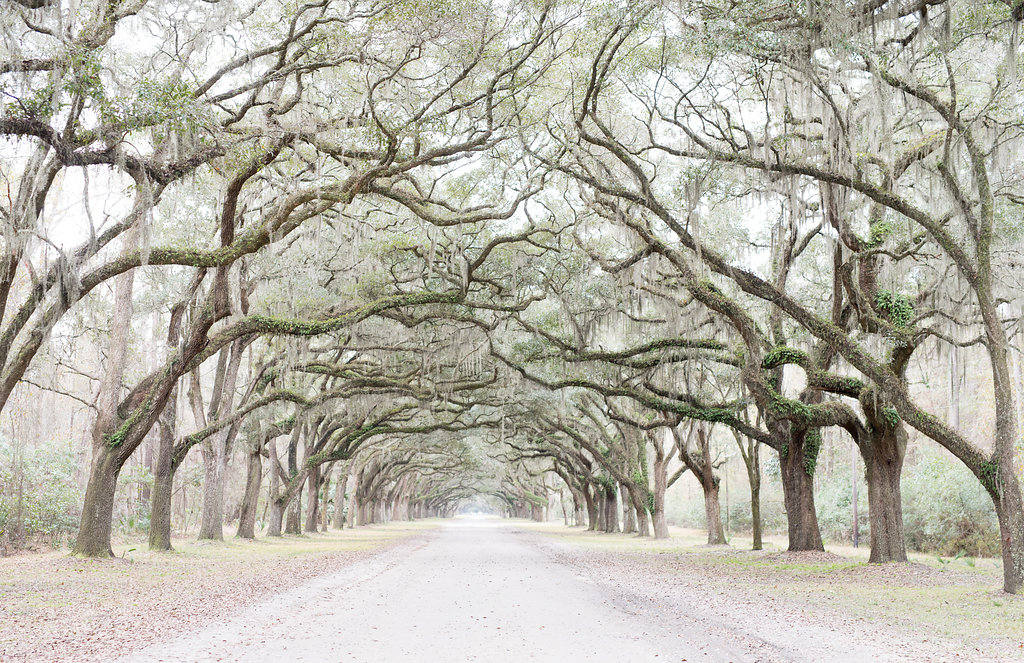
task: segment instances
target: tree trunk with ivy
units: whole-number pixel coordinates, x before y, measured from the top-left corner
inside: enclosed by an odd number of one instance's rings
[[[794,428],[787,437],[787,441],[779,453],[780,467],[788,525],[789,551],[824,551],[815,508],[813,478],[821,442],[820,430],[814,429],[798,429]]]
[[[117,407],[120,400],[127,359],[127,352],[131,326],[125,322],[130,321],[133,312],[132,297],[134,282],[134,273],[130,271],[115,278],[114,309],[111,313],[111,332],[107,360],[96,398],[97,416],[92,429],[93,461],[84,499],[79,531],[73,550],[76,555],[94,557],[112,557],[111,538],[114,500],[119,473],[128,456],[118,438],[110,438],[107,433],[117,424],[118,416]],[[137,231],[131,230],[126,238],[125,251],[133,249],[137,244]]]

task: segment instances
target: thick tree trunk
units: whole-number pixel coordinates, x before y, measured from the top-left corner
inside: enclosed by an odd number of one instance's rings
[[[343,529],[345,522],[345,495],[349,473],[349,468],[347,464],[339,464],[339,475],[336,480],[335,489],[335,510],[333,516],[333,525],[335,529]]]
[[[111,329],[108,356],[96,398],[97,416],[92,429],[93,460],[84,499],[79,531],[73,551],[77,556],[112,557],[111,538],[114,501],[118,476],[129,454],[121,455],[122,448],[111,449],[105,435],[115,425],[125,369],[133,309],[132,302],[134,271],[129,271],[114,278],[114,309],[111,314]],[[125,252],[137,247],[138,231],[132,228],[125,236]],[[135,444],[142,442],[140,437]]]
[[[318,532],[319,508],[319,468],[313,468],[309,473],[307,477],[307,508],[305,524],[304,528],[306,532]]]
[[[276,499],[272,499],[270,504],[267,536],[279,537],[282,536],[282,523],[284,515],[284,506]]]
[[[789,551],[823,551],[824,547],[822,542],[815,509],[813,486],[813,472],[808,472],[805,463],[804,447],[806,432],[799,432],[788,436],[789,441],[780,457],[780,468],[788,523]]]
[[[587,515],[587,529],[591,531],[598,531],[601,526],[600,510],[593,493],[592,486],[584,486],[583,493]]]
[[[901,453],[899,458],[886,459],[879,453],[873,453],[865,457],[869,505],[870,533],[870,563],[907,562],[901,501],[900,479],[903,459]]]
[[[225,461],[217,452],[214,447],[220,441],[214,440],[211,445],[203,445],[202,452],[204,467],[203,501],[201,513],[201,523],[198,540],[223,540],[223,509],[224,481],[226,472]],[[213,437],[220,437],[219,434]]]
[[[118,476],[122,465],[118,459],[116,453],[104,445],[95,448],[88,482],[84,499],[79,531],[72,551],[76,556],[97,557],[112,557],[111,537],[113,506]]]
[[[628,487],[622,490],[624,501],[627,495],[633,511],[635,515],[635,527],[633,531],[640,537],[646,537],[650,536],[650,524],[649,513],[647,507],[645,486],[636,485]]]
[[[158,446],[154,466],[154,480],[151,495],[151,512],[149,534],[149,548],[155,551],[168,551],[172,549],[171,540],[171,521],[173,486],[173,481],[176,468],[172,458],[176,425],[176,388],[159,420],[159,431]]]
[[[712,545],[722,545],[727,543],[722,524],[720,503],[719,499],[720,485],[716,478],[712,477],[703,484],[703,487],[707,527],[707,544]]]
[[[321,495],[321,502],[318,512],[321,531],[327,532],[329,523],[328,521],[329,505],[331,497],[330,492],[330,486],[333,467],[333,462],[321,473],[322,478]]]
[[[865,464],[868,488],[871,550],[870,561],[878,563],[907,561],[904,533],[900,481],[907,443],[907,435],[902,423],[897,419],[890,421],[886,418],[887,409],[884,402],[871,395],[866,395],[860,399],[865,414],[868,431],[859,448]]]
[[[761,514],[760,496],[761,482],[759,455],[759,443],[755,442],[750,445],[749,461],[745,463],[747,470],[750,489],[750,496],[752,527],[752,550],[763,550],[763,526]]]
[[[859,450],[865,464],[868,488],[871,552],[869,561],[878,563],[907,561],[904,533],[900,481],[907,444],[907,434],[903,424],[887,402],[871,390],[864,390],[859,398],[865,417],[866,431],[859,441]]]
[[[271,438],[267,443],[268,456],[270,467],[270,483],[268,496],[269,510],[268,528],[267,536],[282,536],[283,505],[279,504],[279,496],[281,480],[280,473],[280,466],[275,439]]]
[[[613,485],[606,488],[604,497],[605,513],[604,531],[607,533],[615,533],[620,531],[618,517],[618,510],[615,487]]]
[[[659,440],[654,442],[655,456],[653,466],[653,508],[652,515],[654,535],[656,539],[669,539],[669,533],[665,510],[665,495],[667,488],[667,470],[668,460]]]
[[[302,500],[301,490],[297,490],[292,500],[287,509],[285,527],[285,533],[292,534],[301,534],[302,518],[301,506]]]
[[[241,504],[237,537],[247,539],[255,539],[255,524],[259,493],[262,480],[262,472],[261,447],[260,443],[255,443],[250,447],[248,455],[246,484]]]
[[[349,503],[346,518],[348,527],[352,528],[358,524],[358,516],[360,511],[360,507],[357,492],[354,487]]]
[[[637,520],[637,513],[634,502],[631,498],[630,492],[627,486],[620,484],[620,493],[622,497],[623,524],[622,531],[625,533],[635,533],[638,531]]]
[[[644,506],[639,506],[635,507],[637,512],[637,534],[641,537],[651,537],[649,512]]]
[[[994,493],[990,486],[989,491],[993,499],[999,524],[1002,541],[1002,553],[1004,576],[1004,591],[1013,594],[1020,593],[1024,588],[1024,503],[1012,464],[1006,469],[1001,464],[996,472],[1001,490]]]

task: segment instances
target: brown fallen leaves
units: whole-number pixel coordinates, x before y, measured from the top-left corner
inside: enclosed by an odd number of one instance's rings
[[[0,558],[0,662],[107,661],[144,646],[202,626],[246,606],[385,549],[423,530],[397,525],[250,542],[234,540],[203,544],[187,541],[174,541],[179,552],[158,554],[139,550],[128,553],[124,559],[97,560],[72,558],[65,552],[26,554],[10,558]]]

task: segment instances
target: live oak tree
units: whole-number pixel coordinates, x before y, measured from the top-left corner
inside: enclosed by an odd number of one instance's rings
[[[602,195],[621,201],[623,221],[656,253],[682,252],[673,261],[694,297],[738,323],[743,316],[701,274],[705,270],[733,283],[742,292],[771,304],[871,381],[891,414],[946,447],[976,474],[993,498],[1003,535],[1005,590],[1018,591],[1022,581],[1020,480],[1016,475],[1014,448],[1017,436],[1002,297],[993,271],[998,259],[993,242],[1003,228],[997,210],[1017,199],[1010,183],[998,183],[1001,148],[1017,136],[1015,121],[1003,112],[1017,78],[1000,73],[1019,58],[1019,41],[999,41],[1006,59],[967,56],[1000,32],[993,27],[1018,21],[1008,3],[987,3],[983,11],[962,11],[947,2],[921,9],[898,3],[873,3],[852,9],[843,4],[812,3],[766,20],[755,3],[701,4],[674,14],[660,13],[665,36],[633,70],[618,56],[631,33],[646,41],[650,16],[631,17],[612,30],[594,61],[593,74],[579,105],[578,124],[582,140],[615,164],[615,178],[593,169],[572,174]],[[652,177],[669,164],[723,164],[763,178],[807,179],[825,186],[825,203],[848,200],[836,218],[863,210],[866,244],[853,250],[874,252],[842,263],[869,279],[876,266],[871,258],[917,250],[916,243],[928,242],[950,262],[966,286],[968,308],[989,355],[997,413],[995,436],[987,446],[974,443],[916,403],[899,368],[812,306],[789,295],[756,270],[722,255],[702,239],[689,214]],[[915,321],[912,299],[897,290],[856,292],[857,279],[844,281],[844,290],[878,329],[868,333],[901,344],[907,324]],[[643,112],[630,118],[648,129],[626,128],[617,93],[626,90]],[[888,227],[908,223],[910,243],[884,248]],[[932,341],[945,339],[934,311],[923,322]],[[974,98],[957,94],[967,87],[957,71],[981,83]],[[901,125],[881,126],[890,117],[907,117]],[[928,57],[917,57],[916,44],[927,44]],[[614,85],[620,71],[627,72],[628,85]],[[922,183],[934,196],[921,198]]]
[[[501,122],[522,82],[515,77],[535,75],[533,59],[553,30],[547,21],[521,22],[514,13],[495,33],[485,28],[475,49],[447,31],[419,34],[395,32],[392,39],[383,39],[382,26],[360,11],[336,16],[333,7],[322,7],[307,17],[304,7],[289,30],[298,29],[312,43],[307,50],[298,49],[290,69],[298,78],[291,95],[279,76],[275,87],[249,86],[241,104],[224,120],[230,125],[246,126],[254,117],[262,120],[257,131],[267,142],[225,178],[219,221],[211,230],[219,236],[219,249],[168,252],[181,262],[215,271],[179,346],[163,367],[132,388],[105,434],[103,446],[98,444],[76,552],[89,555],[109,554],[109,516],[116,474],[155,422],[179,380],[220,349],[245,336],[265,334],[317,335],[391,308],[433,302],[455,302],[463,296],[458,289],[383,296],[365,307],[337,315],[338,306],[308,323],[245,314],[232,305],[230,292],[236,261],[288,236],[308,220],[338,211],[360,195],[393,201],[437,226],[458,225],[507,215],[518,201],[462,209],[458,200],[449,199],[417,182],[417,171],[438,178],[464,156],[492,148],[501,138]],[[456,52],[466,57],[466,69],[444,68],[423,78],[418,61],[433,49],[451,58]],[[333,91],[356,105],[336,104],[330,113],[320,103],[335,87],[342,69],[350,80],[366,79],[366,89]],[[353,49],[343,56],[332,50],[328,62],[316,38],[346,38]],[[247,65],[273,55],[289,64],[286,47],[243,60]],[[146,255],[151,264],[168,260],[164,251],[154,246]],[[222,77],[216,71],[201,89],[204,93],[214,88]],[[497,33],[509,39],[499,50],[492,42]],[[418,17],[444,24],[450,16]],[[285,185],[286,180],[300,182],[298,189]],[[317,118],[311,127],[306,119],[312,112]],[[445,132],[427,133],[436,129],[445,122]],[[378,39],[360,41],[368,33]]]
[[[424,3],[407,0],[293,3],[49,2],[6,0],[0,28],[0,135],[6,193],[0,206],[0,413],[25,386],[43,384],[91,409],[92,465],[75,553],[108,557],[118,475],[145,445],[153,448],[151,547],[170,548],[172,491],[179,468],[203,462],[201,538],[221,538],[232,485],[241,483],[238,536],[255,538],[262,500],[269,534],[308,531],[345,523],[445,515],[477,497],[510,514],[541,519],[560,501],[567,520],[595,529],[667,536],[665,490],[687,473],[701,483],[711,543],[721,542],[717,448],[733,436],[742,454],[757,512],[762,444],[778,454],[791,550],[822,550],[813,491],[823,439],[853,439],[868,479],[872,562],[906,560],[899,485],[912,435],[933,439],[970,469],[991,497],[1000,526],[1005,590],[1018,593],[1024,580],[1024,520],[1020,467],[1021,377],[1013,339],[1021,333],[1020,30],[1024,7],[1020,0],[831,2],[689,1],[608,7],[585,3]],[[940,363],[983,356],[994,425],[966,431],[956,415],[947,420],[914,381]],[[92,385],[88,395],[36,376],[53,335],[60,339],[62,360]],[[74,336],[87,320],[110,332]]]

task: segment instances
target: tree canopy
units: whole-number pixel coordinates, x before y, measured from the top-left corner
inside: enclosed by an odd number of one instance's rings
[[[556,491],[581,525],[667,537],[664,491],[687,472],[700,482],[712,544],[724,542],[718,508],[722,439],[736,443],[756,507],[762,452],[777,456],[792,550],[824,549],[815,506],[815,470],[826,439],[852,439],[867,471],[872,562],[907,561],[900,483],[910,441],[941,447],[970,471],[991,499],[1000,533],[1005,592],[1024,587],[1024,379],[1021,374],[1024,207],[1020,0],[702,1],[601,3],[386,0],[229,2],[5,0],[0,61],[3,235],[0,244],[0,411],[10,416],[41,388],[87,411],[90,463],[74,552],[107,557],[120,474],[143,455],[152,474],[150,546],[170,548],[172,492],[177,471],[198,448],[204,469],[201,537],[222,538],[228,476],[245,463],[238,534],[253,538],[262,485],[267,485],[268,533],[299,530],[305,488],[305,529],[344,523],[346,495],[353,522],[450,513],[472,502],[535,518]],[[983,421],[960,421],[960,383],[949,363],[982,384]]]

